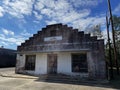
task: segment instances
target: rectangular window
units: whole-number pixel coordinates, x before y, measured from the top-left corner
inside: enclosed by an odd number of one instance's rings
[[[72,54],[72,72],[88,72],[88,70],[87,59],[86,54]]]
[[[36,55],[26,55],[25,70],[35,70],[35,65]]]

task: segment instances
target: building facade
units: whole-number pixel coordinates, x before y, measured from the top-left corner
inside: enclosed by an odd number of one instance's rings
[[[71,28],[73,27],[69,27],[66,25],[59,24],[55,24],[53,25],[49,25],[44,28],[43,27],[41,31],[39,31],[31,37],[19,46],[18,45],[17,51],[18,51],[17,55],[16,72],[17,73],[31,74],[35,75],[48,74],[64,74],[74,76],[86,77],[93,78],[98,78],[102,79],[106,78],[105,60],[104,47],[104,40],[100,39],[98,40],[96,36],[90,36],[90,34],[84,34],[84,32],[83,31],[79,31],[76,29]]]
[[[0,68],[7,67],[15,67],[16,61],[16,50],[9,49],[1,47],[0,50]]]

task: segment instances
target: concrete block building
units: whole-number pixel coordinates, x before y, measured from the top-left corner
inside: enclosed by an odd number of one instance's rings
[[[35,34],[19,46],[18,45],[17,52],[17,58],[16,69],[16,73],[20,73],[37,75],[46,74],[63,74],[73,76],[77,76],[84,77],[105,79],[106,77],[105,61],[104,46],[104,40],[100,39],[96,39],[98,38],[95,36],[90,36],[90,34],[86,34],[82,31],[78,31],[78,29],[74,29],[71,27],[66,26],[68,25],[59,24],[55,24],[53,25],[49,25],[44,28],[43,28]]]
[[[9,49],[1,47],[0,48],[0,68],[9,67],[15,67],[16,61],[16,50]]]

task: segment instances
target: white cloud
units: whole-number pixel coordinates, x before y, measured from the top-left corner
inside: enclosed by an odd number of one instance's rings
[[[35,20],[32,22],[36,23],[40,23],[40,21],[39,20]]]
[[[79,29],[85,31],[83,30],[89,29],[89,28],[94,26],[95,25],[99,24],[102,25],[106,25],[105,22],[105,17],[104,16],[100,16],[98,17],[93,17],[81,18],[73,22],[73,27],[79,28]],[[81,29],[81,28],[82,28],[83,29]]]
[[[46,20],[45,21],[47,24],[58,23],[58,22],[66,24],[68,24],[68,23],[74,26],[80,27],[81,25],[83,28],[83,29],[90,25],[94,24],[96,22],[96,23],[104,21],[103,20],[101,16],[99,20],[98,17],[96,21],[95,21],[96,17],[89,17],[89,16],[91,13],[91,9],[87,8],[80,8],[82,7],[91,6],[95,6],[102,2],[103,0],[71,0],[11,0],[13,1],[8,0],[4,0],[3,3],[2,7],[4,10],[4,12],[8,13],[14,16],[19,18],[23,18],[25,14],[26,15],[31,15],[33,13],[37,20],[32,21],[36,23],[37,23],[45,17]],[[79,9],[75,10],[77,9],[74,7],[79,7]],[[3,14],[2,12],[1,16]],[[92,22],[93,20],[94,22],[94,23]],[[34,10],[33,8],[34,6]]]
[[[114,9],[113,14],[115,14],[120,15],[120,2],[117,7]]]
[[[47,21],[45,22],[49,25],[58,23],[59,22],[52,20],[54,21]]]
[[[75,6],[79,5],[78,6],[80,7],[85,5],[89,6],[93,6],[93,5],[95,6],[102,2],[104,0],[97,1],[99,0],[88,0],[90,1],[86,0],[61,0],[57,1],[51,0],[52,1],[44,0],[40,0],[36,5],[36,10],[38,10],[41,14],[45,15],[48,19],[49,20],[44,21],[48,24],[60,23],[69,24],[76,28],[82,27],[83,31],[84,29],[85,31],[86,27],[91,26],[95,24],[104,24],[105,20],[105,17],[104,16],[90,17],[88,16],[91,14],[91,10],[88,8],[81,9],[77,10],[74,8],[74,4],[76,4]]]
[[[73,26],[75,28],[82,28],[82,30],[84,30],[88,28],[86,27],[90,27],[94,25],[99,24],[105,25],[105,16],[100,14],[97,16],[93,16],[95,17],[90,16],[91,12],[91,9],[88,7],[92,7],[96,6],[104,0],[3,0],[1,5],[0,8],[0,16],[3,16],[4,13],[7,13],[15,17],[19,18],[24,21],[24,17],[25,15],[29,16],[29,15],[33,14],[36,18],[33,22],[39,23],[39,21],[44,19],[43,23],[44,22],[47,24],[51,24],[60,23],[69,24]],[[24,41],[27,37],[31,36],[31,34],[25,30],[24,31],[24,27],[22,27],[23,29],[23,33],[22,31],[19,35],[15,35],[12,31],[4,29],[3,32],[5,34],[0,34],[0,40],[1,40],[6,43],[20,45],[20,43]],[[116,11],[114,12],[118,12],[118,8],[114,10]],[[21,23],[17,25],[20,27],[21,27]],[[11,37],[7,37],[10,36],[11,34]],[[78,8],[80,9],[75,9]],[[83,8],[84,7],[86,8]]]
[[[14,32],[10,30],[5,29],[3,28],[2,30],[5,35],[14,35]]]
[[[40,15],[37,11],[33,11],[34,14],[37,19],[40,20],[42,19],[42,15]]]
[[[0,42],[2,45],[0,46],[8,46],[8,43],[1,41],[3,42]]]
[[[62,16],[61,20],[59,17],[59,20],[65,23],[72,23],[72,22],[81,18],[83,18],[89,15],[90,11],[88,10],[82,10],[79,12],[72,11],[69,13],[67,13],[63,16]],[[63,18],[63,19],[62,20],[62,18]]]
[[[41,14],[42,14],[46,15],[50,18],[55,15],[53,14],[55,13],[52,9],[48,8],[45,8],[41,10]]]
[[[92,7],[97,5],[103,1],[104,0],[67,0],[74,5],[76,7],[81,7],[79,6],[83,7],[81,6],[86,7],[91,7],[92,5]]]
[[[4,9],[0,6],[0,17],[2,17],[4,13]]]
[[[1,39],[2,38],[5,38],[5,35],[4,34],[0,34]]]
[[[32,35],[26,31],[28,30],[22,30],[24,31],[19,34],[22,36],[27,36],[28,37]]]
[[[107,30],[105,29],[102,31],[103,37],[105,44],[108,42],[107,39],[108,41]],[[110,40],[112,41],[112,31],[109,31]]]
[[[12,44],[21,45],[19,44],[25,40],[25,38],[21,38],[18,36],[14,36],[16,37],[0,37],[0,39],[1,41],[6,43],[7,45]]]
[[[35,7],[37,10],[41,10],[43,7],[44,9],[44,7],[43,3],[42,3],[38,1],[38,2],[35,3]]]
[[[2,7],[4,8],[4,12],[8,13],[14,16],[19,18],[23,18],[25,14],[26,15],[31,15],[33,6],[34,0],[21,0],[23,1],[19,0],[14,0],[12,1],[8,0],[4,0],[3,3]]]
[[[24,30],[19,34],[18,35],[14,34],[14,32],[10,30],[2,29],[2,32],[0,32],[1,34],[0,35],[0,39],[1,43],[0,41],[0,46],[9,47],[10,46],[14,46],[12,45],[16,46],[19,45],[23,42],[28,38],[28,37],[33,36],[25,30]]]

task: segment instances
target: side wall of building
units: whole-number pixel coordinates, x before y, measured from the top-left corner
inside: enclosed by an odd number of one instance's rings
[[[25,64],[25,54],[17,54],[16,63],[16,67],[15,72],[18,73],[23,73]]]

